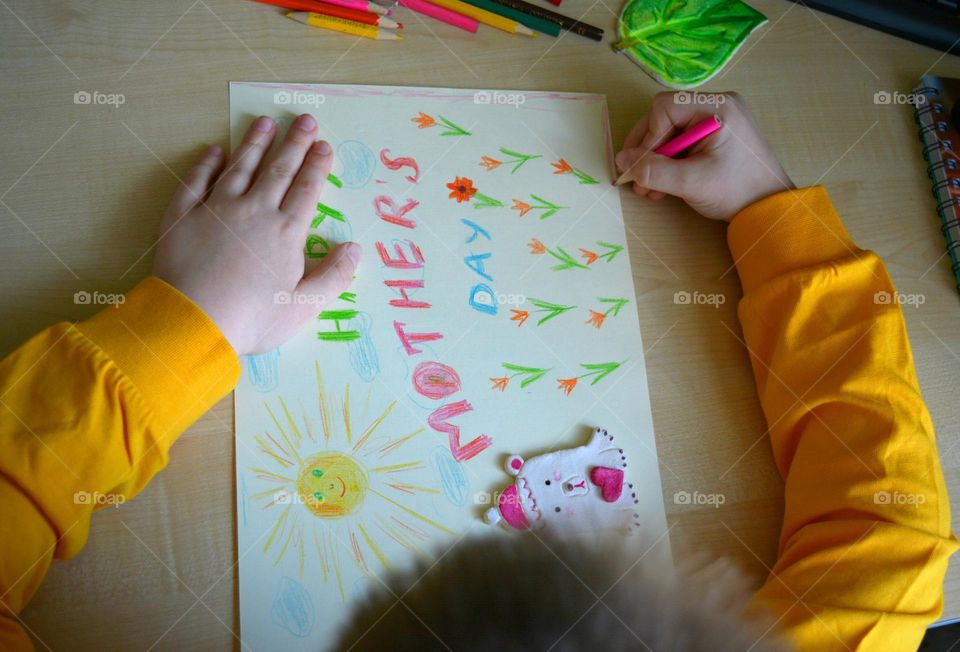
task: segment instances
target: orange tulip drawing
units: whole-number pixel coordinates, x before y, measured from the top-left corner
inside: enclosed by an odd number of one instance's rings
[[[482,156],[481,160],[479,165],[490,171],[494,170],[502,164],[502,161],[492,158],[488,156]]]
[[[529,312],[522,310],[511,309],[511,312],[515,314],[509,319],[518,322],[518,327],[522,326],[529,317]]]
[[[553,173],[555,174],[564,174],[569,173],[573,171],[573,169],[565,160],[561,158],[558,162],[550,164],[557,169]]]
[[[419,115],[411,119],[411,121],[418,124],[418,128],[421,129],[432,127],[437,124],[434,118],[431,116],[420,111]]]
[[[590,316],[586,323],[595,326],[595,328],[600,329],[607,315],[593,310],[589,310]]]
[[[581,248],[580,249],[583,258],[586,260],[588,265],[593,264],[598,258],[598,254],[595,252]]]
[[[519,216],[522,217],[529,212],[532,208],[532,206],[518,199],[514,199],[514,204],[511,208],[519,211]]]
[[[570,394],[576,386],[578,381],[577,376],[572,378],[564,379],[558,379],[558,388],[567,396],[571,395]]]
[[[531,250],[531,254],[536,255],[544,254],[547,250],[544,244],[535,238],[528,244]]]
[[[510,379],[511,378],[507,376],[502,377],[490,378],[493,383],[492,389],[494,390],[505,391],[506,388]]]

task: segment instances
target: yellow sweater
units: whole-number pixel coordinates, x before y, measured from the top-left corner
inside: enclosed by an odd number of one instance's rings
[[[777,464],[786,482],[786,508],[775,571],[753,599],[755,608],[773,611],[780,629],[802,650],[915,650],[926,628],[942,611],[942,582],[949,557],[958,546],[949,528],[949,504],[938,459],[933,427],[918,387],[901,311],[896,304],[875,301],[875,293],[895,291],[878,256],[855,248],[821,187],[771,196],[744,210],[733,220],[727,237],[745,290],[739,312]],[[0,650],[33,649],[17,615],[36,591],[52,559],[74,556],[86,541],[92,510],[116,500],[132,498],[167,463],[168,451],[181,432],[232,388],[240,375],[237,356],[205,314],[178,291],[156,278],[148,278],[128,294],[125,303],[79,324],[59,324],[39,333],[0,364]]]

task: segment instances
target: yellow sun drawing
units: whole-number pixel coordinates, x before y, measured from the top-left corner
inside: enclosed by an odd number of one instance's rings
[[[342,601],[345,597],[343,560],[351,561],[362,574],[371,574],[371,555],[386,570],[391,566],[380,542],[386,537],[417,556],[428,557],[420,544],[428,539],[430,529],[454,536],[454,532],[409,506],[410,498],[427,494],[440,495],[440,489],[405,482],[399,475],[427,468],[423,460],[402,458],[403,446],[425,431],[422,427],[410,433],[386,434],[389,429],[384,423],[397,403],[393,401],[354,438],[349,385],[345,386],[342,399],[333,409],[317,362],[316,375],[319,420],[310,420],[301,404],[299,423],[282,397],[278,398],[279,410],[264,402],[275,429],[255,438],[259,448],[269,458],[268,468],[250,468],[255,477],[270,486],[251,497],[277,516],[263,547],[263,553],[274,557],[274,566],[278,566],[288,553],[296,553],[300,578],[308,561],[316,558],[324,582],[335,581]],[[359,420],[367,419],[370,400],[369,391]]]

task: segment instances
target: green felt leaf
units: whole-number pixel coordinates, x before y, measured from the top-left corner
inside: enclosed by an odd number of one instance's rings
[[[621,40],[612,47],[627,54],[660,82],[676,88],[692,88],[705,82],[721,70],[754,29],[767,22],[765,16],[740,0],[629,0],[621,12],[618,28]]]

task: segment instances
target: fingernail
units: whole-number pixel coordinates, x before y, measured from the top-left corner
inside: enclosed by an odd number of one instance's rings
[[[213,157],[219,157],[222,152],[222,148],[218,145],[213,145],[207,150],[207,155]]]
[[[316,142],[316,151],[319,155],[326,156],[332,153],[332,148],[328,142],[323,140]]]
[[[269,117],[265,116],[259,116],[254,122],[252,126],[255,131],[262,132],[269,132],[273,125],[273,121]]]
[[[361,259],[362,253],[362,248],[357,243],[349,242],[343,245],[344,254],[354,265],[358,265]]]
[[[316,122],[309,114],[302,114],[294,122],[295,127],[303,131],[312,131],[316,126]]]

